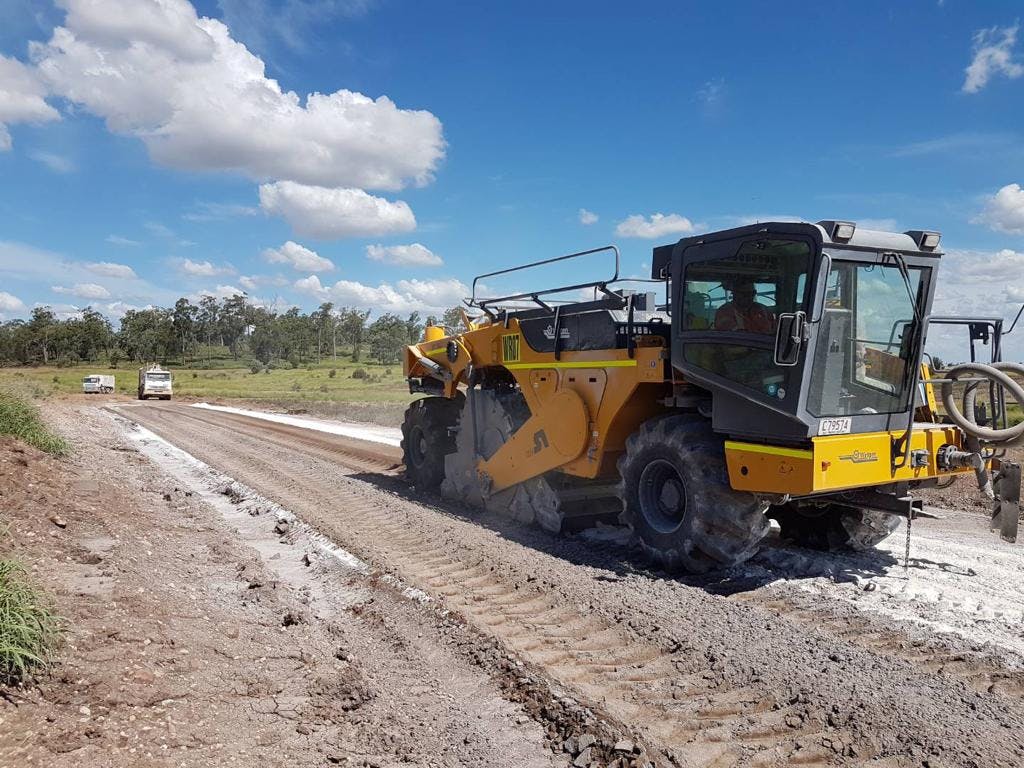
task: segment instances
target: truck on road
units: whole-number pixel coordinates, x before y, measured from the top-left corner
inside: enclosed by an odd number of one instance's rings
[[[170,400],[172,396],[172,378],[170,372],[157,365],[141,367],[138,372],[138,400],[144,400],[150,397],[158,397],[162,399]]]
[[[91,374],[83,378],[82,383],[82,391],[86,394],[93,394],[97,393],[104,394],[113,393],[115,386],[115,377],[112,375],[105,375]]]

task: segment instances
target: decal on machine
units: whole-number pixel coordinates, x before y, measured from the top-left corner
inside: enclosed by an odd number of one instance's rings
[[[869,463],[878,461],[878,456],[876,452],[872,451],[864,451],[854,450],[852,453],[839,456],[840,461],[849,461],[853,463]]]
[[[520,359],[520,338],[519,334],[502,335],[503,362],[518,362]]]

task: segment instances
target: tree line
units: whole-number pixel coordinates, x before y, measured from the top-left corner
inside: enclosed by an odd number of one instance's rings
[[[355,361],[367,358],[383,364],[398,363],[404,347],[421,339],[425,324],[456,326],[459,322],[459,308],[448,309],[441,318],[427,317],[424,321],[415,310],[404,317],[386,312],[371,320],[371,311],[324,303],[311,312],[303,313],[296,306],[280,313],[252,303],[242,294],[219,300],[205,295],[196,304],[186,298],[179,299],[172,308],[151,308],[126,311],[116,330],[105,316],[89,307],[66,319],[59,319],[49,307],[36,307],[28,320],[11,320],[0,324],[0,365],[64,365],[105,359],[115,366],[123,359],[141,363],[154,361],[195,365],[210,361],[213,348],[225,346],[234,360],[248,359],[265,366],[283,360],[295,366],[316,363],[345,353]]]

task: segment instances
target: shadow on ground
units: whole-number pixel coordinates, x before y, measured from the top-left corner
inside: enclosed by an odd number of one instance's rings
[[[671,574],[648,563],[639,547],[633,544],[629,530],[621,525],[600,523],[595,527],[576,533],[557,535],[428,493],[418,491],[393,474],[360,473],[349,476],[361,480],[402,498],[426,506],[443,515],[469,521],[500,534],[507,539],[574,564],[598,569],[595,579],[601,581],[617,581],[631,576],[654,580],[668,580],[704,590],[711,594],[726,596],[755,590],[782,579],[791,580],[826,578],[837,583],[858,583],[890,573],[892,569],[902,567],[902,560],[883,550],[860,552],[827,553],[795,547],[779,539],[775,531],[768,537],[761,552],[748,562],[736,567],[700,574]],[[964,569],[952,564],[911,557],[908,568],[926,571],[938,569],[964,573]]]

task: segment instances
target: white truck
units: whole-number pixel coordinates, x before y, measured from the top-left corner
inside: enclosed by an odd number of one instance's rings
[[[162,399],[170,400],[172,395],[172,378],[170,372],[163,369],[158,365],[153,365],[140,368],[138,372],[138,400],[144,400],[150,397],[158,397]]]
[[[115,377],[111,375],[90,374],[82,379],[82,392],[88,394],[93,394],[97,393],[104,394],[112,393],[115,388]]]

